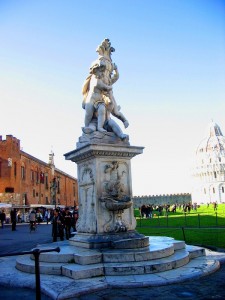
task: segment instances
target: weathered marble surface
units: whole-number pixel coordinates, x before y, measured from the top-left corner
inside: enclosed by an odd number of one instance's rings
[[[85,110],[85,119],[84,121],[85,125],[82,129],[85,134],[89,134],[96,131],[104,133],[108,132],[112,132],[122,140],[126,140],[127,135],[123,133],[119,125],[111,118],[111,114],[115,117],[123,122],[125,128],[129,127],[129,123],[122,112],[120,106],[118,106],[113,94],[112,85],[119,79],[119,73],[116,64],[112,62],[111,54],[116,50],[111,45],[109,39],[104,39],[97,49],[98,57],[91,65],[88,76],[85,81],[82,88],[83,99],[82,106]]]
[[[187,264],[190,259],[200,257],[205,255],[205,249],[200,247],[188,246],[189,252],[186,248],[185,243],[179,243],[181,249],[174,249],[178,242],[171,238],[170,239],[162,238],[162,241],[153,238],[154,240],[150,246],[139,248],[132,247],[125,249],[119,249],[115,248],[109,249],[86,249],[76,246],[70,246],[71,242],[72,241],[60,242],[61,247],[61,252],[57,253],[51,252],[40,254],[40,271],[42,274],[57,275],[62,275],[77,279],[91,278],[91,277],[107,275],[110,276],[119,276],[141,274],[156,273],[178,268]],[[17,258],[16,268],[24,272],[33,273],[35,272],[33,256],[28,255]],[[47,246],[44,245],[39,247],[44,250]]]
[[[74,245],[86,248],[103,248],[111,247],[113,242],[119,239],[114,237],[117,233],[121,240],[131,238],[132,233],[135,229],[136,225],[136,221],[133,215],[132,188],[131,169],[131,159],[135,156],[143,153],[143,147],[138,147],[130,146],[128,135],[123,133],[120,127],[111,116],[113,116],[123,122],[125,128],[129,127],[129,122],[121,111],[113,95],[112,86],[119,78],[119,73],[116,64],[112,62],[111,54],[116,50],[112,47],[109,39],[104,39],[97,49],[98,57],[91,65],[88,76],[85,81],[82,88],[83,99],[82,106],[85,111],[85,116],[84,121],[85,125],[82,129],[83,133],[76,145],[76,149],[70,152],[65,154],[65,158],[77,164],[79,204],[79,218],[77,222],[76,227],[78,234],[73,239]],[[133,248],[138,247],[143,236],[135,233]],[[120,233],[124,233],[123,238]]]
[[[85,242],[85,234],[88,234],[87,239],[87,245],[82,244],[85,247],[92,247],[89,245],[90,235],[93,235],[93,239],[100,242],[102,248],[104,239],[106,243],[104,247],[110,246],[111,241],[116,239],[113,236],[110,241],[110,234],[119,233],[121,239],[128,238],[127,233],[135,231],[136,223],[133,213],[132,194],[131,167],[130,160],[135,156],[143,152],[143,147],[133,147],[124,142],[120,144],[89,143],[70,152],[64,155],[67,159],[77,163],[78,173],[79,207],[79,217],[77,225],[78,234],[73,239],[81,244]],[[124,238],[120,234],[124,232]],[[140,237],[136,232],[136,237]],[[93,248],[97,248],[96,244]]]

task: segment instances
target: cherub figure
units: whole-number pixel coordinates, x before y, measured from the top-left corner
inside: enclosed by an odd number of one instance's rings
[[[111,119],[110,114],[111,114],[121,120],[126,128],[130,125],[124,116],[120,111],[120,108],[117,104],[112,91],[112,85],[118,80],[119,76],[118,70],[116,65],[112,63],[111,56],[111,52],[116,51],[112,48],[108,39],[105,39],[97,49],[99,56],[97,60],[93,62],[92,66],[90,69],[90,74],[87,78],[83,86],[82,91],[84,97],[83,101],[82,106],[86,111],[85,116],[85,126],[83,129],[83,133],[90,133],[96,130],[100,132],[107,132],[105,131],[113,132],[122,139],[124,139],[128,136],[122,133],[122,131],[115,121]]]

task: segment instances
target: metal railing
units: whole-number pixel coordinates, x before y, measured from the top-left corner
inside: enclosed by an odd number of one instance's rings
[[[40,270],[39,261],[39,257],[41,253],[52,252],[54,251],[59,253],[60,252],[60,248],[58,247],[54,248],[44,249],[42,250],[38,248],[34,248],[33,250],[29,251],[16,252],[8,254],[1,254],[0,257],[16,256],[20,255],[33,254],[35,259],[35,270],[36,288],[36,300],[41,300],[41,296],[40,277]]]

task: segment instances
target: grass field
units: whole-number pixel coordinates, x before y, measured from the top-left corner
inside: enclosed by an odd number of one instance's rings
[[[202,205],[196,210],[198,211],[191,210],[190,213],[184,213],[181,209],[177,209],[177,213],[168,212],[168,215],[164,210],[162,216],[159,216],[157,211],[153,211],[153,218],[141,218],[139,210],[135,209],[134,213],[136,218],[137,224],[137,231],[146,235],[167,236],[174,237],[175,239],[184,240],[189,244],[198,245],[210,246],[222,248],[225,248],[225,204],[219,204],[216,212],[211,204],[208,208],[207,205]]]

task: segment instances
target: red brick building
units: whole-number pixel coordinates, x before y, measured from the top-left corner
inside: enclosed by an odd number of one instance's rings
[[[19,207],[27,207],[44,206],[48,207],[49,205],[56,206],[60,205],[71,206],[78,205],[78,192],[77,179],[54,167],[54,155],[53,153],[49,155],[49,163],[46,163],[21,150],[20,147],[20,140],[19,140],[11,135],[7,135],[4,141],[0,135],[0,202],[9,203]]]

